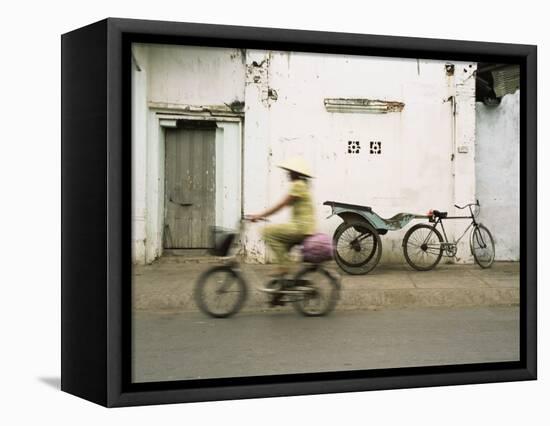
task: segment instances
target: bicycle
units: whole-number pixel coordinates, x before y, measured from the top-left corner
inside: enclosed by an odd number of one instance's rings
[[[265,286],[258,289],[271,297],[270,304],[273,306],[291,303],[298,312],[305,316],[321,316],[329,314],[335,307],[339,298],[340,290],[340,282],[338,277],[326,269],[319,263],[305,263],[292,278],[276,277],[270,280]],[[213,267],[202,274],[199,278],[194,289],[194,296],[196,304],[203,313],[216,318],[226,318],[235,314],[243,307],[248,294],[248,285],[244,276],[241,272],[240,263],[236,255],[228,259],[226,264]],[[212,228],[212,245],[211,254],[226,257],[232,252],[237,252],[239,243],[243,238],[236,238],[243,235],[247,219],[243,218],[240,222],[238,232],[230,231],[219,228]]]
[[[440,261],[442,257],[456,257],[458,244],[471,227],[470,242],[470,249],[476,263],[482,268],[489,268],[493,264],[495,256],[495,249],[494,240],[489,230],[483,224],[476,222],[476,217],[479,213],[480,208],[479,199],[474,203],[470,203],[463,206],[454,205],[461,210],[468,208],[470,212],[470,216],[448,216],[448,213],[435,210],[430,211],[428,215],[429,221],[434,225],[429,225],[424,223],[415,225],[408,230],[403,239],[403,247],[405,259],[410,266],[419,271],[425,271],[433,269]],[[456,219],[471,219],[470,223],[464,232],[457,240],[449,242],[443,223],[444,220],[453,220]],[[441,226],[443,237],[436,227]]]

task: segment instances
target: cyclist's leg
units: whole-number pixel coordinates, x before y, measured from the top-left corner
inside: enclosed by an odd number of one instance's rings
[[[262,234],[264,239],[274,254],[276,262],[279,264],[281,272],[288,272],[289,267],[290,265],[289,252],[292,246],[298,243],[303,239],[303,235],[299,232],[297,232],[296,227],[292,224],[273,224],[265,227]]]
[[[273,252],[275,256],[275,260],[278,264],[277,276],[286,276],[290,270],[290,263],[289,252],[292,246],[302,240],[303,236],[296,231],[295,227],[291,224],[275,224],[273,225],[269,225],[264,228],[262,235],[267,244]],[[276,306],[281,304],[282,294],[280,293],[274,293],[269,304],[272,306]],[[282,288],[287,286],[286,279],[281,280]]]

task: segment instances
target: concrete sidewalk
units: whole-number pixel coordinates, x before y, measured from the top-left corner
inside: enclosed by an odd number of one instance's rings
[[[485,306],[514,305],[519,304],[519,262],[496,262],[491,268],[485,270],[476,265],[439,264],[434,270],[425,272],[415,271],[407,265],[380,265],[373,271],[366,275],[356,276],[347,275],[334,264],[327,265],[329,269],[341,275],[342,288],[341,297],[336,310],[365,309],[374,310],[388,308],[425,307]],[[134,267],[133,286],[133,310],[138,311],[154,311],[189,312],[197,310],[192,293],[198,277],[202,272],[216,264],[212,258],[202,261],[189,259],[185,260],[167,257],[151,265]],[[242,311],[254,311],[272,309],[267,307],[267,296],[255,289],[267,281],[266,275],[274,270],[272,265],[242,265],[242,272],[249,286],[249,296]],[[287,310],[293,307],[286,306],[275,310]]]

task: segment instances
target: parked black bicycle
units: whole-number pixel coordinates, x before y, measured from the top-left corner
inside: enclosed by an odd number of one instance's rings
[[[210,316],[218,318],[224,318],[235,314],[243,307],[248,293],[248,287],[245,278],[241,272],[240,263],[236,256],[228,256],[231,252],[236,251],[244,231],[246,219],[242,219],[238,231],[230,231],[217,228],[212,229],[213,239],[211,253],[217,256],[228,257],[225,264],[211,268],[201,275],[195,286],[194,293],[195,300],[201,311]],[[293,277],[275,277],[258,290],[268,294],[268,303],[272,306],[291,303],[298,312],[306,316],[322,316],[331,312],[335,307],[340,295],[340,282],[337,276],[323,267],[321,263],[303,263],[303,265]]]
[[[479,213],[480,205],[478,199],[475,203],[470,203],[463,206],[454,205],[459,209],[469,209],[470,215],[466,216],[450,216],[445,212],[434,210],[429,213],[429,220],[433,225],[422,223],[411,227],[405,235],[403,241],[404,256],[410,266],[419,271],[425,271],[433,269],[440,261],[442,257],[457,257],[457,245],[470,229],[470,249],[476,263],[482,268],[488,268],[493,264],[495,256],[495,249],[494,240],[489,230],[483,224],[476,222],[476,217]],[[443,220],[452,220],[455,219],[471,219],[470,223],[461,236],[454,241],[449,241],[443,224]],[[437,228],[439,224],[443,235]]]

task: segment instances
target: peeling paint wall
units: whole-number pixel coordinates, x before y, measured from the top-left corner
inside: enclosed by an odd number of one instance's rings
[[[278,99],[266,108],[258,92],[247,93],[245,130],[247,146],[258,144],[253,158],[259,177],[262,169],[270,171],[267,184],[261,177],[262,186],[268,185],[264,202],[247,211],[254,211],[278,201],[284,194],[288,185],[285,174],[275,166],[286,157],[301,155],[311,164],[316,178],[311,182],[317,206],[317,219],[320,230],[331,234],[341,221],[337,216],[326,221],[329,211],[322,203],[329,200],[368,205],[385,218],[400,212],[426,213],[431,207],[452,212],[454,203],[473,201],[475,195],[474,158],[473,148],[466,154],[456,154],[456,145],[471,145],[475,135],[474,78],[475,64],[455,63],[462,73],[448,77],[444,61],[424,61],[306,53],[270,52],[269,57],[269,81],[261,84],[277,91]],[[402,111],[383,114],[328,112],[323,101],[327,98],[364,98],[397,101],[404,103]],[[401,243],[406,228],[383,236],[383,262],[403,261]],[[360,141],[360,154],[348,154],[348,141]],[[381,141],[381,155],[370,154],[370,144]],[[261,241],[250,238],[249,244],[261,251]],[[284,221],[289,217],[287,212],[278,214],[273,221]],[[453,106],[447,100],[452,95],[458,113],[453,117]],[[461,255],[461,261],[471,261],[467,252]],[[456,228],[450,223],[448,229],[452,235]],[[252,63],[257,58],[247,57],[247,64]],[[250,181],[245,174],[245,188]],[[460,164],[455,172],[454,163]]]
[[[475,64],[455,63],[450,85],[449,83],[452,113],[452,132],[453,137],[452,148],[452,165],[453,195],[454,203],[449,206],[450,213],[456,215],[463,215],[465,211],[454,208],[454,204],[462,205],[475,201],[476,188],[475,171],[475,128],[476,124],[475,105],[475,74],[476,68]],[[464,237],[458,245],[457,262],[473,262],[468,238]],[[451,229],[453,234],[458,238],[464,231],[470,220],[455,220],[446,222],[446,229]]]
[[[161,124],[162,117],[189,117],[197,110],[196,119],[211,118],[208,112],[211,108],[218,113],[241,107],[244,101],[244,81],[245,69],[243,53],[240,49],[206,49],[193,47],[134,44],[132,49],[135,63],[132,73],[132,86],[133,90],[132,111],[133,204],[132,209],[133,263],[150,263],[162,254],[164,219],[164,165],[165,157],[164,144],[165,130]],[[216,157],[218,185],[223,189],[216,194],[217,210],[230,213],[223,215],[217,214],[218,225],[226,226],[240,215],[240,185],[241,139],[242,127],[238,120],[233,122],[220,121],[216,134],[216,146],[226,155]]]
[[[482,103],[476,103],[476,174],[477,196],[481,204],[480,216],[479,220],[486,225],[492,233],[495,240],[495,254],[497,260],[519,260],[520,253],[519,240],[519,153],[520,133],[519,112],[520,98],[518,90],[514,95],[505,95],[499,106],[486,106]]]
[[[147,208],[146,204],[147,194],[146,186],[147,152],[146,148],[147,142],[147,117],[148,113],[147,102],[147,55],[142,47],[134,46],[133,52],[132,75],[132,109],[131,113],[132,121],[132,232],[132,259],[143,263],[146,259],[147,227]]]
[[[199,105],[219,105],[244,100],[243,71],[244,73],[243,52],[238,49],[208,48],[188,46],[149,45],[148,52],[150,68],[149,73],[149,101],[163,103]]]
[[[244,103],[242,166],[244,212],[258,212],[282,198],[288,187],[285,173],[275,165],[291,155],[302,155],[311,165],[316,177],[311,182],[317,209],[317,222],[321,231],[332,233],[342,220],[336,217],[326,220],[329,210],[322,203],[329,200],[368,205],[385,218],[400,212],[424,213],[432,208],[453,212],[453,204],[471,202],[475,197],[475,171],[473,143],[475,139],[474,64],[455,61],[452,74],[446,61],[383,58],[303,53],[171,46],[148,46],[147,51],[147,100],[159,104],[182,105],[227,105],[235,102]],[[327,110],[324,100],[342,98],[390,101],[399,106],[384,114],[357,112],[332,112]],[[383,235],[383,261],[403,261],[401,244],[405,229]],[[266,261],[266,249],[259,238],[259,225],[250,227],[245,239],[246,253],[252,261]],[[150,112],[147,127],[153,135],[158,125]],[[147,262],[162,250],[158,236]],[[287,220],[288,211],[273,217],[274,222]],[[358,152],[347,152],[350,142],[359,147]],[[154,203],[150,203],[145,215],[153,215]],[[157,192],[163,189],[147,177]],[[469,261],[467,253],[461,256],[461,261]],[[148,142],[149,150],[160,149]],[[162,129],[155,132],[162,138]]]

